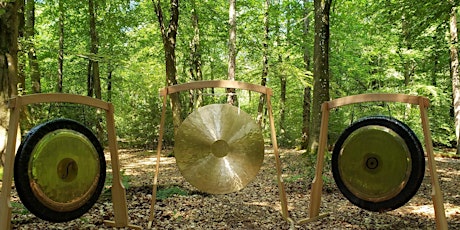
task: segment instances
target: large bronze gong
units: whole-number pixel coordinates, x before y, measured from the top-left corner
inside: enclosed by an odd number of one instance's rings
[[[344,196],[357,206],[370,211],[382,212],[395,209],[403,205],[413,197],[420,186],[424,176],[425,162],[422,146],[413,131],[405,124],[395,119],[382,116],[375,116],[362,119],[349,126],[338,139],[333,150],[332,161],[332,172],[337,185]]]
[[[15,185],[19,196],[25,207],[39,218],[54,222],[65,222],[79,217],[88,211],[97,200],[103,188],[106,174],[106,165],[102,147],[98,140],[90,130],[76,121],[65,119],[57,119],[39,125],[33,128],[27,135],[17,151],[14,168]]]
[[[179,169],[186,180],[201,191],[213,194],[224,194],[237,191],[245,187],[257,174],[263,162],[264,154],[264,143],[262,134],[259,127],[251,116],[234,106],[227,104],[212,104],[199,108],[188,116],[181,125],[176,136],[174,151]]]

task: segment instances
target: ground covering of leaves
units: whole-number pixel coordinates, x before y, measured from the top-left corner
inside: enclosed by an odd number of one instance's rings
[[[156,229],[435,229],[436,225],[431,197],[431,187],[428,168],[422,185],[417,194],[405,205],[398,209],[384,213],[373,213],[354,206],[340,193],[333,180],[330,171],[330,166],[326,165],[324,174],[325,182],[322,195],[321,212],[329,214],[313,222],[298,224],[299,220],[308,218],[311,178],[315,168],[307,165],[305,158],[301,156],[301,152],[293,150],[280,150],[284,179],[288,201],[289,215],[296,223],[290,224],[283,219],[281,214],[273,150],[267,149],[265,156],[264,163],[257,177],[243,189],[234,193],[223,195],[211,195],[202,193],[189,184],[181,175],[173,157],[167,157],[168,151],[164,152],[161,159],[157,200],[155,208],[155,220],[152,227]],[[123,182],[126,187],[129,223],[146,229],[148,224],[155,160],[155,154],[151,151],[120,150],[120,158]],[[105,190],[91,210],[78,219],[64,223],[50,223],[37,218],[23,207],[14,189],[12,193],[12,202],[13,210],[12,225],[14,229],[113,229],[104,224],[104,220],[113,220],[114,216],[110,192],[110,155],[106,153],[109,171]],[[444,203],[449,229],[460,229],[460,194],[459,189],[460,159],[436,157],[436,163],[444,198]]]

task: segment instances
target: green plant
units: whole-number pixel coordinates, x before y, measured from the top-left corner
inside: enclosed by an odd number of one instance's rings
[[[17,214],[24,215],[29,213],[29,211],[25,208],[23,204],[19,202],[11,202],[11,207],[12,205],[13,210],[12,212]]]
[[[308,176],[305,174],[298,174],[296,175],[292,175],[285,178],[284,179],[285,182],[287,183],[291,183],[301,180],[305,179]]]
[[[184,196],[188,195],[188,192],[177,186],[171,186],[173,187],[168,187],[161,189],[160,188],[157,192],[157,199],[162,200],[166,199],[174,195],[179,195]]]

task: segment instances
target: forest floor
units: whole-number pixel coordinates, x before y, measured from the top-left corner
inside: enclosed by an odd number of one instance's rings
[[[293,150],[280,150],[281,161],[290,217],[295,221],[291,224],[282,218],[276,175],[276,171],[273,150],[266,150],[264,163],[256,178],[240,191],[224,195],[211,195],[200,192],[187,182],[181,175],[173,157],[167,157],[166,151],[161,159],[157,200],[155,207],[154,229],[296,229],[436,229],[436,224],[431,196],[431,183],[427,167],[422,185],[415,196],[403,206],[395,210],[383,213],[370,212],[354,206],[342,195],[334,182],[329,165],[326,165],[324,172],[324,182],[320,212],[329,214],[315,221],[300,224],[299,221],[308,217],[310,198],[311,178],[315,168],[305,165],[301,152]],[[120,159],[123,179],[126,189],[129,223],[147,229],[152,191],[154,169],[156,158],[153,152],[130,150],[120,150]],[[105,190],[91,210],[79,218],[66,223],[50,223],[37,218],[23,207],[14,188],[10,197],[13,208],[12,225],[14,229],[113,229],[104,224],[104,220],[114,220],[113,207],[110,192],[110,155],[106,153],[108,171]],[[460,159],[437,156],[436,164],[444,197],[444,205],[449,229],[460,229],[460,194],[459,189]]]

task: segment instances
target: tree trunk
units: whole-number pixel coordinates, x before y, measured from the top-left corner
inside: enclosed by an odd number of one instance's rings
[[[453,100],[455,127],[456,136],[457,140],[457,155],[460,155],[460,92],[459,65],[457,43],[458,43],[457,28],[457,21],[456,17],[457,9],[452,0],[452,6],[450,16],[450,38],[451,42],[450,51],[450,57],[451,61],[450,66],[452,80]]]
[[[236,0],[229,0],[229,48],[228,71],[228,80],[230,80],[234,81],[235,79],[236,57]],[[231,104],[235,104],[236,100],[235,89],[227,89],[227,93],[229,93],[228,97],[227,98],[227,103]]]
[[[1,77],[0,86],[0,130],[3,130],[2,135],[0,137],[0,167],[3,167],[4,163],[4,158],[3,156],[6,143],[8,126],[9,122],[9,111],[7,103],[12,96],[17,95],[18,65],[18,30],[19,26],[18,11],[20,8],[20,1],[8,1],[0,3],[0,29],[0,79]]]
[[[89,62],[88,66],[90,71],[89,70],[90,75],[89,78],[91,81],[90,87],[92,92],[93,92],[96,99],[102,99],[101,85],[100,81],[100,77],[99,62],[97,57],[99,44],[98,37],[96,21],[97,21],[97,6],[93,0],[88,1],[89,6],[90,26],[90,53]],[[102,125],[103,118],[102,117],[102,112],[99,110],[97,110],[96,119],[96,130],[97,136],[99,140],[104,140],[104,129]]]
[[[280,102],[279,117],[280,117],[279,121],[280,139],[283,140],[288,140],[287,135],[286,137],[287,133],[285,128],[285,124],[286,104],[286,93],[287,81],[285,73],[281,72],[283,73],[280,73]],[[280,141],[280,144],[285,144],[286,142],[284,141]],[[282,60],[280,60],[280,63],[282,63]]]
[[[264,25],[264,30],[263,51],[263,63],[261,81],[261,85],[265,87],[267,79],[268,73],[268,53],[269,31],[269,12],[270,2],[269,0],[265,0],[264,5],[264,17],[263,21]],[[264,114],[265,95],[260,95],[258,107],[257,123],[262,127]]]
[[[193,81],[199,81],[203,80],[202,76],[201,61],[200,38],[200,33],[198,19],[198,15],[195,0],[191,0],[192,8],[192,14],[191,18],[192,22],[192,26],[194,31],[194,35],[190,44],[190,54],[191,64],[190,71]],[[203,89],[198,89],[192,92],[192,100],[191,102],[193,107],[197,108],[201,106],[203,102]]]
[[[311,114],[312,118],[312,122],[310,128],[310,136],[307,148],[307,153],[316,153],[318,146],[321,121],[321,109],[322,103],[329,100],[329,50],[329,38],[330,34],[329,29],[329,19],[331,0],[314,0],[315,18],[315,30],[314,53],[314,73],[313,96],[312,110]]]
[[[92,68],[92,63],[91,59],[88,60],[87,69],[87,95],[88,97],[92,97],[94,94],[93,85]]]
[[[151,1],[154,3],[155,10],[158,20],[163,42],[165,52],[166,74],[166,82],[167,86],[176,85],[177,83],[176,77],[177,71],[175,62],[176,58],[175,53],[177,30],[178,28],[179,8],[179,0],[170,0],[170,18],[168,28],[166,32],[166,30],[163,18],[163,14],[160,2],[160,0],[155,1]],[[175,93],[170,95],[173,120],[174,131],[175,135],[182,121],[181,114],[181,104],[180,100],[179,93]]]
[[[402,22],[402,32],[401,30],[402,36],[402,40],[401,44],[399,48],[399,55],[401,59],[404,69],[404,84],[406,87],[410,84],[413,73],[415,66],[411,58],[407,58],[403,51],[402,53],[401,50],[402,49],[412,50],[412,44],[410,40],[409,24],[408,23],[404,16],[403,15]]]
[[[303,105],[302,126],[301,147],[301,149],[307,149],[308,145],[310,124],[310,119],[311,109],[310,111],[311,105],[311,87],[306,87],[304,88],[303,97]]]
[[[32,93],[41,93],[40,74],[39,67],[36,55],[35,47],[34,43],[35,29],[35,0],[27,0],[27,3],[25,7],[26,20],[25,21],[25,37],[27,41],[28,53],[28,57],[30,72],[32,87]]]
[[[59,8],[59,41],[58,62],[58,77],[57,88],[57,92],[62,93],[63,91],[63,75],[64,55],[64,25],[65,15],[63,4],[64,4],[64,0],[58,0]]]
[[[112,101],[112,77],[114,69],[111,63],[109,62],[108,66],[107,81],[107,101],[110,102]]]
[[[304,89],[303,96],[302,132],[301,139],[301,144],[300,142],[301,149],[307,149],[309,138],[310,125],[311,91],[311,87],[307,85]],[[304,3],[304,12],[303,17],[304,15],[303,37],[305,38],[309,37],[310,25],[310,20],[309,16],[310,14],[310,9],[308,3]],[[309,47],[306,39],[304,42],[304,53],[303,57],[305,66],[306,74],[307,77],[310,77],[311,65],[311,57]],[[306,79],[307,82],[310,79]]]
[[[18,63],[17,72],[18,72],[17,79],[17,85],[16,83],[17,91],[18,95],[22,95],[25,91],[26,88],[25,63],[19,60],[24,60],[27,58],[22,55],[25,55],[27,51],[27,45],[23,45],[22,49],[20,45],[19,47],[18,54]],[[25,40],[27,37],[27,35],[25,23],[26,23],[25,16],[25,0],[19,0],[19,4],[21,8],[18,10],[18,43],[21,44],[19,40],[20,39]],[[25,110],[21,111],[21,115],[25,115],[24,111]],[[27,42],[22,42],[25,43]]]
[[[433,52],[431,57],[430,58],[432,61],[433,59],[433,64],[431,76],[431,85],[435,86],[436,88],[437,84],[437,72],[439,71],[440,65],[440,56],[438,52]],[[432,39],[433,40],[433,44],[435,44],[435,46],[434,50],[438,50],[441,49],[438,41],[439,37],[435,35]],[[442,39],[441,40],[442,42]]]
[[[90,30],[91,48],[90,52],[92,56],[96,57],[98,53],[98,36],[96,27],[97,11],[93,0],[89,0],[89,4],[90,26]],[[101,99],[102,98],[101,91],[100,78],[99,63],[97,59],[95,58],[91,58],[90,56],[91,69],[92,87],[90,87],[94,90],[94,94],[97,99]]]

